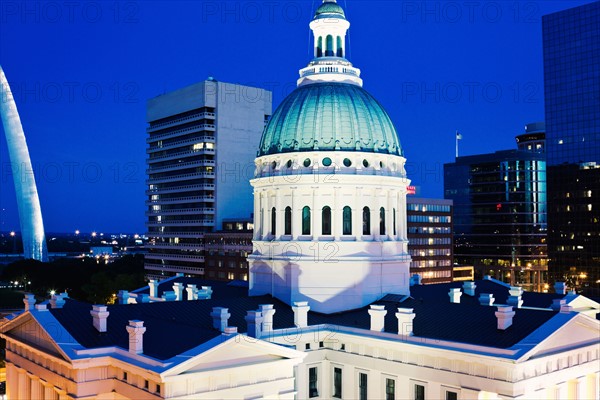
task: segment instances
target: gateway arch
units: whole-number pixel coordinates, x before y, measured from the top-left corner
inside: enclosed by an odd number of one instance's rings
[[[16,105],[3,69],[0,65],[0,113],[7,143],[18,206],[19,217],[23,244],[24,257],[47,262],[47,248],[40,204],[32,166],[24,133]]]

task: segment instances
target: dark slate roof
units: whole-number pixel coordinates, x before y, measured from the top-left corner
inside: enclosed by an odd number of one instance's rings
[[[203,286],[210,286],[213,291],[211,298],[214,299],[234,297],[242,297],[247,296],[248,290],[248,283],[243,281],[235,281],[227,282],[180,276],[164,280],[159,282],[158,291],[158,297],[161,297],[164,292],[173,291],[173,283],[183,283],[184,288],[183,295],[183,299],[187,301],[187,290],[185,290],[188,284],[195,284],[199,290]],[[149,294],[149,286],[144,287],[133,291],[130,293],[143,294]]]
[[[211,311],[213,307],[227,307],[231,316],[227,325],[237,326],[239,332],[247,332],[247,326],[244,318],[248,310],[257,310],[260,304],[273,304],[276,311],[274,318],[274,330],[293,327],[293,312],[290,306],[268,295],[249,297],[246,288],[219,282],[179,277],[158,286],[160,291],[171,291],[173,282],[192,283],[213,287],[213,295],[211,300],[168,302],[108,306],[108,333],[98,333],[92,324],[91,305],[68,299],[62,309],[54,309],[50,311],[81,345],[87,348],[114,346],[128,349],[128,335],[125,328],[132,319],[142,320],[147,329],[144,335],[144,354],[164,361],[221,335],[212,325]],[[463,293],[460,304],[449,303],[448,289],[462,287],[460,282],[444,284],[412,286],[409,299],[402,295],[389,295],[374,304],[384,305],[387,311],[385,326],[386,332],[397,333],[398,324],[395,314],[398,308],[414,308],[416,316],[413,322],[414,336],[501,348],[509,348],[528,336],[555,315],[555,311],[516,309],[513,325],[504,331],[498,330],[494,307],[479,305],[478,298],[480,293],[493,293],[498,304],[505,304],[508,296],[508,288],[494,281],[476,281],[476,296],[472,297]],[[370,329],[369,307],[358,309],[329,315],[310,312],[308,318],[309,325],[324,324]],[[531,293],[525,292],[524,297],[524,306],[549,307],[553,299],[563,295]]]

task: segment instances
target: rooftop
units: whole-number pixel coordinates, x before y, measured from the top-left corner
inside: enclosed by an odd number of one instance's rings
[[[199,287],[209,285],[213,290],[213,297],[207,300],[175,301],[108,306],[109,315],[107,333],[100,333],[93,327],[90,314],[92,305],[68,299],[63,308],[50,309],[51,313],[82,346],[89,348],[116,346],[128,349],[128,335],[125,328],[129,320],[142,320],[147,328],[144,338],[144,354],[162,360],[166,360],[215,338],[222,333],[212,327],[212,307],[227,307],[231,316],[227,325],[238,327],[239,332],[247,332],[245,317],[247,311],[258,309],[260,304],[273,304],[276,311],[273,322],[273,329],[294,328],[294,314],[292,308],[269,295],[248,297],[246,282],[227,283],[182,277],[176,277],[161,282],[158,287],[158,296],[172,289],[173,283],[194,284]],[[555,316],[558,312],[548,309],[554,300],[565,295],[523,292],[523,308],[515,309],[514,324],[506,330],[498,330],[495,316],[496,306],[480,306],[478,299],[481,293],[493,294],[496,300],[495,304],[506,304],[509,287],[494,280],[476,281],[475,297],[462,293],[460,303],[450,303],[448,296],[449,289],[462,287],[462,282],[444,284],[411,286],[411,297],[388,295],[373,304],[384,305],[387,312],[385,319],[385,332],[397,334],[398,324],[395,314],[398,308],[413,308],[416,316],[413,322],[413,334],[418,337],[505,349],[515,345],[527,337]],[[308,325],[326,325],[370,330],[370,317],[366,308],[328,315],[308,312]],[[132,293],[148,293],[147,286]]]

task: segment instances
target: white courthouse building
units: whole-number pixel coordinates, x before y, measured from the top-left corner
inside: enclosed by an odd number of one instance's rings
[[[255,164],[254,191],[254,250],[249,258],[250,282],[214,282],[180,274],[131,292],[119,291],[119,305],[90,305],[58,294],[38,305],[31,294],[24,298],[24,310],[1,321],[0,334],[6,341],[7,399],[106,399],[378,399],[393,400],[523,399],[600,399],[600,304],[557,285],[554,293],[531,293],[492,279],[422,286],[418,276],[410,277],[407,247],[405,158],[394,127],[383,107],[362,88],[361,72],[346,59],[345,37],[349,24],[340,5],[330,0],[319,6],[310,25],[315,37],[314,58],[300,73],[298,88],[280,104],[264,130]]]

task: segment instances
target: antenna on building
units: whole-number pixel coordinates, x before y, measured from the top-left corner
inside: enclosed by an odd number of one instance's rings
[[[456,131],[456,158],[460,157],[459,156],[459,140],[462,140],[462,135],[457,129]]]

